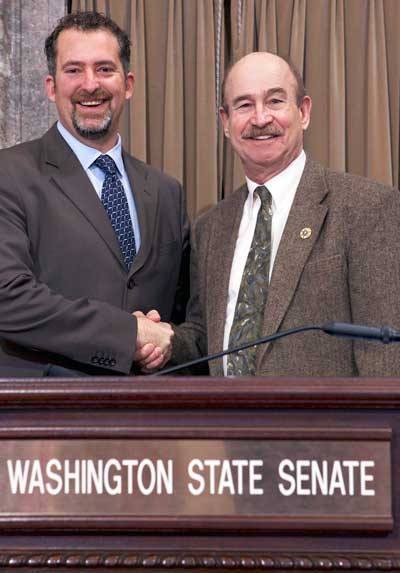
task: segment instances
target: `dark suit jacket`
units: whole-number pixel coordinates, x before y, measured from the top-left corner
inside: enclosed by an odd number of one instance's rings
[[[284,231],[274,265],[264,313],[263,335],[303,325],[319,325],[333,320],[371,325],[389,325],[400,329],[400,195],[397,191],[357,176],[333,172],[308,159]],[[247,196],[247,187],[242,187],[200,218],[196,224],[192,244],[193,276],[191,282],[193,289],[186,323],[176,329],[173,362],[177,363],[222,350],[230,271],[244,202]],[[258,347],[257,375],[313,375],[317,376],[400,375],[400,344],[383,346],[380,342],[357,341],[335,338],[319,332],[305,332]],[[223,375],[222,359],[210,363],[211,375]],[[302,239],[300,233],[303,228],[311,228],[311,237]]]
[[[130,314],[135,310],[158,309],[164,321],[173,318],[177,287],[188,247],[188,226],[181,187],[177,181],[124,153],[123,158],[136,203],[141,233],[141,247],[128,274],[124,268],[117,240],[106,213],[92,185],[73,152],[54,126],[40,139],[0,151],[0,337],[0,376],[40,376],[49,363],[84,372],[99,372],[95,368],[104,368],[103,374],[130,373],[136,338],[136,319]]]

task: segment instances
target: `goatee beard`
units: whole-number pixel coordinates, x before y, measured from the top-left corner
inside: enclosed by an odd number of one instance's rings
[[[102,120],[97,126],[87,127],[83,126],[76,110],[73,111],[72,116],[72,122],[75,129],[78,134],[83,138],[91,140],[96,140],[101,139],[108,134],[112,121],[112,114],[110,109],[109,109]]]

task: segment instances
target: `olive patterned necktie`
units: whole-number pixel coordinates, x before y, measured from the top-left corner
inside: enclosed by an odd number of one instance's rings
[[[272,198],[270,193],[265,186],[259,186],[253,191],[259,195],[261,202],[261,206],[259,210],[253,238],[242,277],[229,339],[229,348],[233,348],[250,341],[255,340],[261,336],[263,317],[269,282],[269,276],[271,245],[271,230],[272,214],[271,210]],[[227,373],[231,376],[248,376],[255,375],[256,367],[256,347],[253,346],[245,350],[228,355],[227,364]]]
[[[109,155],[101,155],[92,163],[101,169],[105,175],[105,177],[102,188],[101,201],[107,213],[117,238],[123,258],[126,270],[130,270],[136,251],[135,238],[126,195],[122,184],[120,180],[115,162]]]

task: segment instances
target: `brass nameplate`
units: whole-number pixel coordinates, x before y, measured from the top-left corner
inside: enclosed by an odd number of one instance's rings
[[[318,530],[364,530],[389,531],[392,527],[390,448],[390,439],[305,439],[301,437],[297,439],[119,439],[7,439],[0,442],[0,525],[13,522],[16,527],[34,520],[44,527],[55,528],[82,522],[88,529],[102,518],[106,528],[201,529],[206,526],[218,529],[287,530],[307,529]]]

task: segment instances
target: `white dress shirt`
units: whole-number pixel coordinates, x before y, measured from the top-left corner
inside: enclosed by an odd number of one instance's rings
[[[254,191],[260,184],[246,178],[247,185],[249,192],[243,208],[243,212],[237,238],[230,276],[224,335],[223,348],[227,350],[229,343],[229,337],[235,311],[237,299],[246,262],[253,238],[259,210],[261,205],[261,201],[258,195],[254,196]],[[299,156],[282,172],[264,183],[270,192],[272,197],[271,257],[270,261],[269,278],[271,278],[273,266],[283,232],[296,191],[304,169],[306,157],[303,149]],[[227,375],[227,356],[223,357],[224,374]]]

